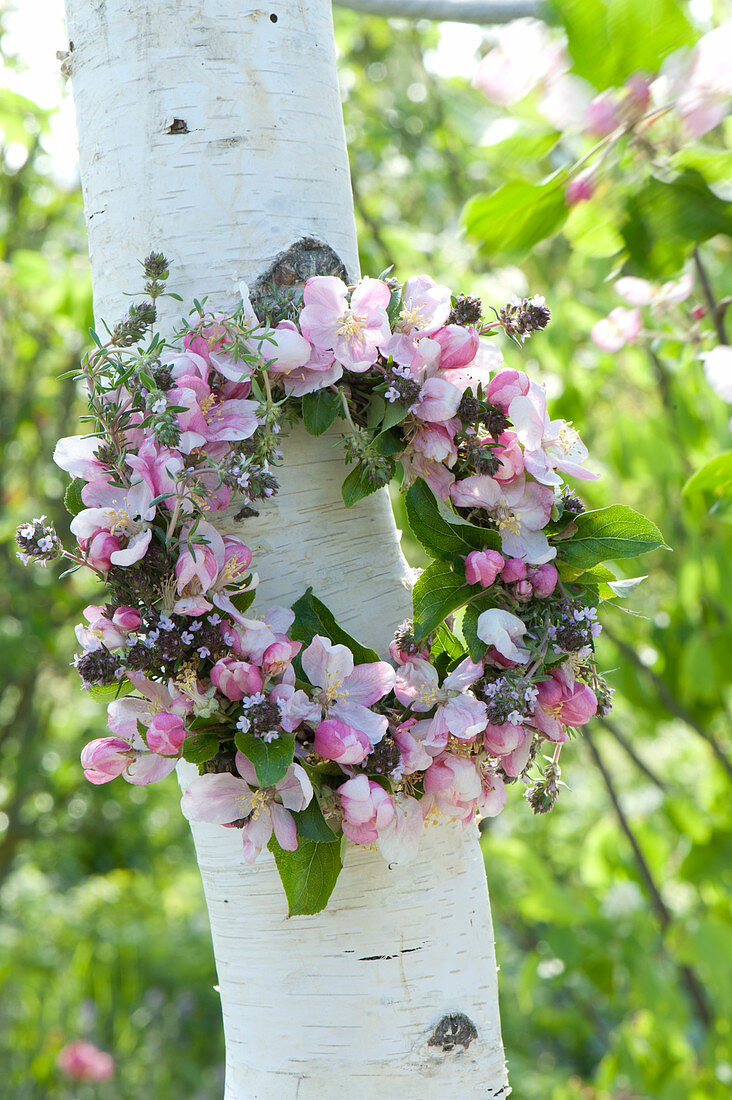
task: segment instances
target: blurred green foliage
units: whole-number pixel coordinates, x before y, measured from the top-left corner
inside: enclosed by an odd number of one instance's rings
[[[568,746],[562,758],[568,789],[550,818],[534,818],[519,798],[483,832],[500,967],[503,1028],[514,1093],[523,1100],[723,1100],[732,1088],[728,1007],[732,1000],[730,879],[732,847],[729,655],[732,649],[731,527],[699,494],[681,495],[689,475],[729,447],[729,410],[709,389],[692,346],[679,341],[603,354],[589,340],[590,327],[619,303],[611,287],[625,246],[633,257],[632,211],[652,222],[659,207],[630,183],[572,210],[549,204],[558,216],[547,233],[516,245],[513,218],[485,223],[482,250],[460,230],[461,209],[478,193],[516,203],[567,158],[556,133],[528,109],[510,135],[486,145],[482,135],[501,113],[460,78],[438,79],[425,63],[440,37],[434,25],[368,19],[341,10],[336,15],[340,67],[364,271],[374,274],[393,264],[400,277],[424,270],[499,307],[511,293],[545,293],[553,310],[553,323],[522,349],[505,347],[506,362],[546,382],[557,412],[578,426],[603,477],[582,490],[592,507],[622,500],[658,523],[674,553],[658,551],[642,564],[651,576],[621,610],[609,608],[599,656],[617,690],[614,718]],[[49,460],[56,438],[74,432],[81,405],[70,384],[57,378],[74,364],[92,316],[80,196],[61,191],[50,178],[42,143],[49,119],[31,103],[0,88],[0,408],[3,590],[0,596],[0,903],[0,1064],[4,1095],[32,1100],[220,1097],[223,1049],[208,928],[188,828],[179,813],[174,780],[152,788],[98,788],[85,784],[76,760],[83,743],[103,731],[104,713],[81,694],[68,664],[74,649],[73,625],[94,591],[78,579],[23,569],[13,553],[12,532],[19,521],[44,512],[65,531],[61,480]],[[81,1086],[64,1081],[54,1064],[60,1046],[81,1036],[114,1053],[118,1071],[109,1083]],[[711,137],[684,152],[677,167],[701,174],[708,188],[728,174],[730,151]],[[701,252],[718,299],[732,292],[725,212]],[[598,72],[608,84],[634,70],[649,42],[619,37]],[[647,274],[676,273],[659,231]],[[562,2],[561,10],[575,13],[574,37],[601,3]],[[673,255],[678,268],[691,248],[681,217]],[[398,512],[407,553],[420,564],[403,511]],[[685,309],[704,303],[698,286]],[[633,576],[633,562],[621,562],[620,576]]]

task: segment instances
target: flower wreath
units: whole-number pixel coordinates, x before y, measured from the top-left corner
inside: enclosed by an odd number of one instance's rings
[[[183,793],[181,810],[189,818],[240,829],[246,862],[272,849],[293,914],[323,909],[340,872],[343,844],[376,845],[390,864],[413,858],[427,821],[497,815],[506,804],[506,786],[520,780],[534,812],[549,811],[560,792],[559,752],[570,731],[609,711],[611,691],[594,666],[598,603],[632,590],[601,563],[664,545],[654,525],[623,505],[588,512],[563,478],[589,479],[586,449],[572,426],[549,417],[545,389],[520,371],[504,367],[492,337],[500,330],[520,344],[551,319],[543,298],[514,299],[486,320],[479,299],[452,292],[429,277],[363,279],[352,288],[334,276],[310,278],[302,291],[271,292],[254,310],[244,286],[241,307],[231,316],[212,314],[198,301],[173,345],[153,331],[157,298],[166,293],[168,262],[154,253],[144,261],[147,297],[85,356],[79,376],[88,388],[92,433],[59,440],[54,461],[73,478],[64,496],[78,548],[67,551],[43,516],[18,528],[19,557],[45,565],[59,555],[96,573],[107,587],[108,603],[85,608],[75,665],[88,692],[107,703],[110,735],[87,743],[80,756],[86,778],[101,785],[120,775],[132,784],[148,784],[166,777],[182,757],[200,769]],[[347,507],[389,482],[400,469],[410,527],[432,561],[414,583],[413,620],[400,625],[389,648],[391,663],[349,636],[310,589],[290,608],[250,611],[257,580],[245,541],[217,530],[216,517],[235,500],[244,538],[247,518],[276,491],[281,429],[297,419],[315,436],[340,423],[346,462],[352,465],[341,490]],[[553,744],[543,768],[535,758],[545,740]]]

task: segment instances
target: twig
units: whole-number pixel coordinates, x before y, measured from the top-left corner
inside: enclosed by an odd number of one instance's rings
[[[607,730],[610,734],[620,745],[628,756],[642,773],[663,792],[667,791],[667,786],[646,764],[637,754],[635,750],[625,736],[617,727],[614,723],[605,718],[598,718],[598,723]]]
[[[718,303],[715,297],[710,280],[701,259],[699,248],[695,247],[693,253],[694,261],[699,278],[719,342],[724,345],[728,343],[724,319],[724,313],[729,302]]]
[[[666,709],[690,728],[707,743],[730,779],[732,779],[732,764],[713,735],[702,726],[673,694],[661,676],[643,664],[633,648],[619,638],[605,624],[604,635],[609,638],[626,660],[633,664],[654,686],[660,700]]]
[[[440,21],[471,22],[481,24],[502,24],[520,17],[539,17],[544,7],[535,0],[334,0],[338,5],[366,14],[392,18],[425,19]]]
[[[664,934],[668,930],[672,922],[672,917],[658,889],[642,850],[623,810],[612,780],[601,758],[590,733],[585,727],[584,739],[603,779],[620,826],[632,849],[636,863],[650,895],[652,905]],[[677,964],[681,980],[686,989],[700,1022],[707,1028],[712,1024],[712,1016],[704,986],[693,969],[686,964]]]

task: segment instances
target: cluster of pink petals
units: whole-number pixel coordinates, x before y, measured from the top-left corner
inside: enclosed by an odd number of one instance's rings
[[[60,1071],[71,1080],[91,1082],[101,1082],[109,1080],[114,1076],[115,1068],[114,1060],[111,1054],[102,1050],[89,1041],[83,1040],[75,1040],[64,1046],[58,1054],[56,1062]]]

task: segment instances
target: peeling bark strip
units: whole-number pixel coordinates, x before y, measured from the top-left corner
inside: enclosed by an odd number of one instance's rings
[[[276,11],[240,0],[150,0],[67,0],[69,32],[75,43],[73,77],[97,319],[114,322],[127,306],[124,294],[141,286],[139,260],[155,248],[174,261],[169,285],[187,305],[162,299],[163,323],[170,328],[193,297],[207,296],[211,310],[232,308],[238,297],[237,281],[264,278],[300,281],[311,263],[342,264],[352,279],[359,272],[329,0],[292,0]],[[498,1011],[494,947],[483,863],[476,828],[432,827],[414,864],[390,869],[378,853],[349,846],[343,870],[328,908],[318,916],[286,918],[286,901],[269,852],[251,868],[243,863],[239,831],[194,822],[192,829],[206,894],[218,971],[227,1049],[226,1100],[450,1100],[483,1100],[507,1089]],[[254,518],[230,522],[264,565],[256,606],[292,603],[310,584],[353,636],[384,653],[395,624],[410,613],[409,578],[385,489],[346,512],[341,502],[342,459],[333,436],[317,439],[295,430],[285,441],[280,493]],[[458,1005],[478,1034],[449,1052],[427,1042],[440,1017],[455,1018]],[[161,120],[183,119],[189,133],[180,138],[165,134]],[[184,786],[198,770],[182,762],[178,771]]]

